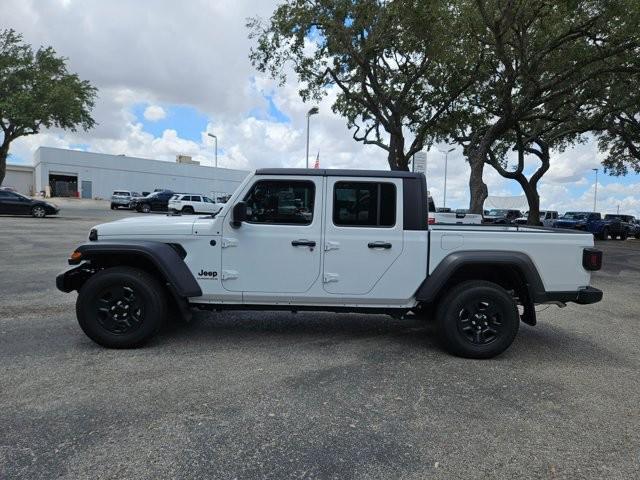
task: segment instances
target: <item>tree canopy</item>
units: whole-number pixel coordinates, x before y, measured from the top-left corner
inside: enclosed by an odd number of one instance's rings
[[[11,142],[22,136],[36,134],[43,128],[57,127],[74,131],[80,126],[84,129],[91,129],[95,123],[90,113],[93,107],[97,89],[87,81],[68,71],[65,58],[57,56],[55,51],[50,47],[42,47],[35,51],[28,45],[24,43],[21,36],[12,29],[0,31],[0,125],[3,135],[0,151],[0,185],[4,179],[6,171],[6,162]]]
[[[249,56],[258,70],[284,82],[288,70],[292,71],[303,85],[300,94],[304,101],[320,100],[331,87],[337,87],[339,92],[332,109],[345,118],[355,140],[387,150],[390,168],[407,170],[410,157],[438,136],[437,132],[446,130],[448,115],[463,92],[475,81],[480,52],[467,47],[463,52],[458,31],[466,21],[450,1],[432,0],[419,2],[402,0],[387,2],[372,0],[288,0],[278,6],[268,23],[256,18],[249,20],[250,35],[258,42]],[[413,137],[407,144],[407,132]]]

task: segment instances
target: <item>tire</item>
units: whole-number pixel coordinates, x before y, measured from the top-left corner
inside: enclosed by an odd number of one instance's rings
[[[627,240],[628,236],[628,233],[625,229],[620,236],[620,240],[624,240],[623,241]]]
[[[111,204],[111,210],[117,210],[118,208],[118,206],[114,204]]]
[[[467,358],[484,359],[495,357],[506,350],[512,343],[518,332],[520,320],[516,303],[510,294],[500,286],[491,282],[476,280],[463,282],[452,289],[440,301],[437,309],[436,320],[441,340],[445,349],[454,355]]]
[[[107,348],[132,348],[142,345],[155,335],[164,322],[166,307],[165,295],[161,286],[156,279],[144,271],[129,267],[113,267],[101,271],[89,278],[79,291],[76,306],[76,312],[79,325],[87,336],[96,343]]]
[[[608,228],[604,227],[600,235],[600,240],[608,240],[609,234]]]
[[[46,215],[46,211],[44,207],[40,205],[35,205],[37,206],[32,207],[31,212],[32,216],[36,218],[44,218]]]
[[[149,213],[151,212],[151,208],[150,205],[146,204],[142,204],[140,208],[140,211],[143,213]]]
[[[195,213],[193,207],[189,206],[185,206],[187,207],[183,207],[182,212],[184,214],[188,214],[190,215]]]

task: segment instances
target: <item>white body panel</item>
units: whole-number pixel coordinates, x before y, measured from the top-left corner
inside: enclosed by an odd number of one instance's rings
[[[189,299],[193,303],[346,307],[409,308],[416,306],[415,293],[428,274],[432,273],[445,256],[457,251],[480,250],[519,252],[527,254],[538,269],[546,291],[574,291],[589,285],[590,275],[582,266],[582,248],[594,246],[591,234],[561,232],[511,226],[435,225],[426,230],[403,230],[403,184],[401,179],[358,177],[357,181],[391,182],[395,185],[397,204],[394,226],[383,228],[335,226],[333,219],[333,186],[341,177],[324,176],[284,177],[288,180],[312,181],[315,187],[313,220],[308,225],[256,224],[245,222],[238,228],[231,227],[232,207],[245,196],[256,180],[282,179],[263,175],[258,178],[249,175],[216,216],[169,216],[135,217],[97,226],[99,240],[151,240],[181,244],[187,253],[185,261],[202,289],[203,296]],[[292,240],[315,240],[316,247],[291,245]],[[391,243],[390,249],[368,248],[370,242]]]
[[[443,213],[437,212],[429,212],[429,217],[432,218],[435,224],[481,224],[483,219],[482,215],[478,214],[457,214],[454,212]]]

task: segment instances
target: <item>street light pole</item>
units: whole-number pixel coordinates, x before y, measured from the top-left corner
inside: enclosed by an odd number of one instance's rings
[[[306,158],[305,156],[306,163],[306,167],[308,170],[309,166],[309,161],[308,163],[309,155],[309,147],[310,125],[310,116],[318,113],[319,111],[318,107],[313,106],[306,114],[307,119],[306,152]]]
[[[595,180],[594,199],[594,205],[593,210],[594,214],[596,212],[597,202],[597,196],[598,176],[598,168],[594,168],[591,170],[595,171]]]
[[[217,156],[218,145],[217,144],[217,136],[210,133],[207,134],[207,135],[215,140],[215,165],[216,169],[218,167]]]
[[[451,148],[448,150],[439,150],[440,152],[441,153],[445,155],[445,164],[444,185],[443,206],[444,207],[446,208],[446,203],[447,181],[448,159],[448,154],[456,148]]]

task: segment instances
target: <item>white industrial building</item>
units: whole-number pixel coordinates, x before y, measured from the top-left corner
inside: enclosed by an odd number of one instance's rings
[[[114,190],[127,190],[139,192],[152,192],[156,189],[168,189],[178,192],[207,194],[213,196],[220,196],[232,193],[247,175],[247,171],[201,166],[194,162],[187,162],[183,156],[176,162],[154,160],[118,155],[111,155],[46,147],[41,147],[34,153],[33,166],[7,165],[7,174],[3,185],[13,187],[26,194],[33,194],[43,192],[51,196],[78,196],[84,198],[109,198]]]

